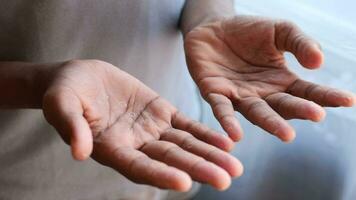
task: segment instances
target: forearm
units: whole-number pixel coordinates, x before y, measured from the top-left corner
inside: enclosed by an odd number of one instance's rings
[[[44,75],[49,71],[49,67],[56,64],[39,64],[20,62],[0,62],[0,108],[37,108],[41,107],[43,93],[47,84],[45,83],[46,77],[50,74]]]
[[[197,26],[208,22],[217,20],[223,18],[230,17],[234,15],[234,0],[186,0],[181,17],[180,23],[180,27],[184,35]]]

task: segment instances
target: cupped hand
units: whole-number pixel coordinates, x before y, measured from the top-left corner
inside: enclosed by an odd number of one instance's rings
[[[179,113],[176,108],[135,78],[108,63],[95,60],[79,60],[64,63],[53,69],[46,79],[49,85],[44,95],[43,102],[43,112],[49,123],[53,125],[65,141],[70,144],[73,156],[79,160],[83,160],[91,156],[100,163],[114,169],[136,183],[148,184],[162,188],[184,191],[189,189],[193,180],[210,184],[218,189],[226,189],[229,185],[232,177],[242,175],[242,166],[238,160],[227,153],[233,147],[233,143],[229,138],[211,130],[199,123],[191,120]]]
[[[350,93],[306,81],[302,79],[288,69],[284,55],[285,51],[293,53],[301,65],[309,69],[316,69],[323,63],[323,54],[318,44],[306,35],[294,24],[290,22],[259,17],[245,16],[237,16],[233,18],[218,21],[197,27],[185,35],[185,52],[190,73],[197,84],[202,95],[211,106],[215,116],[229,136],[236,141],[242,137],[242,130],[234,114],[235,110],[239,112],[251,122],[285,141],[291,141],[296,136],[293,128],[287,123],[285,119],[305,119],[315,121],[319,121],[324,118],[325,112],[322,106],[352,106],[355,102],[355,96]]]

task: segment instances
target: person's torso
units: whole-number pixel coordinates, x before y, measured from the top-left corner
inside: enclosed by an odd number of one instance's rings
[[[182,37],[178,28],[179,17],[184,4],[184,0],[109,0],[102,1],[90,0],[37,0],[33,1],[17,0],[8,1],[2,0],[0,10],[0,61],[53,62],[74,59],[99,59],[109,62],[133,75],[166,98],[183,111],[195,118],[199,117],[199,109],[196,91],[185,66]],[[0,118],[0,199],[123,199],[127,198],[146,199],[153,199],[158,198],[159,194],[156,190],[150,187],[131,184],[117,173],[110,169],[101,166],[93,161],[79,163],[72,160],[69,149],[55,132],[45,121],[40,110],[1,110]]]

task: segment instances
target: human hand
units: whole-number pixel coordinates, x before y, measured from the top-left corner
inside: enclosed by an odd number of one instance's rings
[[[114,169],[136,183],[148,184],[162,188],[186,191],[190,188],[193,179],[197,181],[210,184],[218,189],[225,189],[230,185],[231,177],[241,176],[242,166],[238,160],[226,152],[232,149],[233,143],[230,139],[211,130],[199,123],[191,120],[179,113],[176,108],[138,80],[108,63],[94,60],[79,60],[64,63],[47,73],[45,79],[48,85],[45,91],[42,105],[44,114],[49,123],[53,125],[65,141],[70,144],[73,156],[79,160],[83,160],[91,156],[100,163]]]
[[[294,139],[295,133],[292,127],[284,119],[305,119],[318,122],[324,118],[325,112],[322,106],[334,107],[339,106],[353,106],[355,102],[355,96],[350,93],[319,85],[303,80],[288,69],[284,55],[285,51],[293,53],[301,65],[309,69],[315,69],[321,66],[323,59],[323,55],[318,44],[306,35],[295,25],[291,22],[251,16],[237,16],[233,18],[218,21],[197,27],[185,35],[185,52],[190,73],[197,84],[203,97],[211,106],[215,116],[223,128],[235,142],[242,137],[242,130],[234,114],[235,109],[250,121],[284,141],[290,141]]]

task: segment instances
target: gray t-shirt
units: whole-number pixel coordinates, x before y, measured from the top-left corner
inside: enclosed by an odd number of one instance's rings
[[[182,38],[178,25],[180,15],[185,0],[107,0],[103,1],[91,0],[39,0],[35,1],[17,0],[2,0],[0,10],[0,61],[53,62],[74,59],[100,59],[114,64],[139,79],[193,118],[199,118],[199,102],[195,87],[189,76],[185,65]],[[50,125],[46,123],[40,110],[0,110],[0,199],[19,200],[23,199],[30,200],[49,199],[53,200],[74,199],[156,199],[162,196],[163,191],[147,186],[133,184],[113,170],[102,166],[92,160],[77,162],[72,159],[69,149]]]

